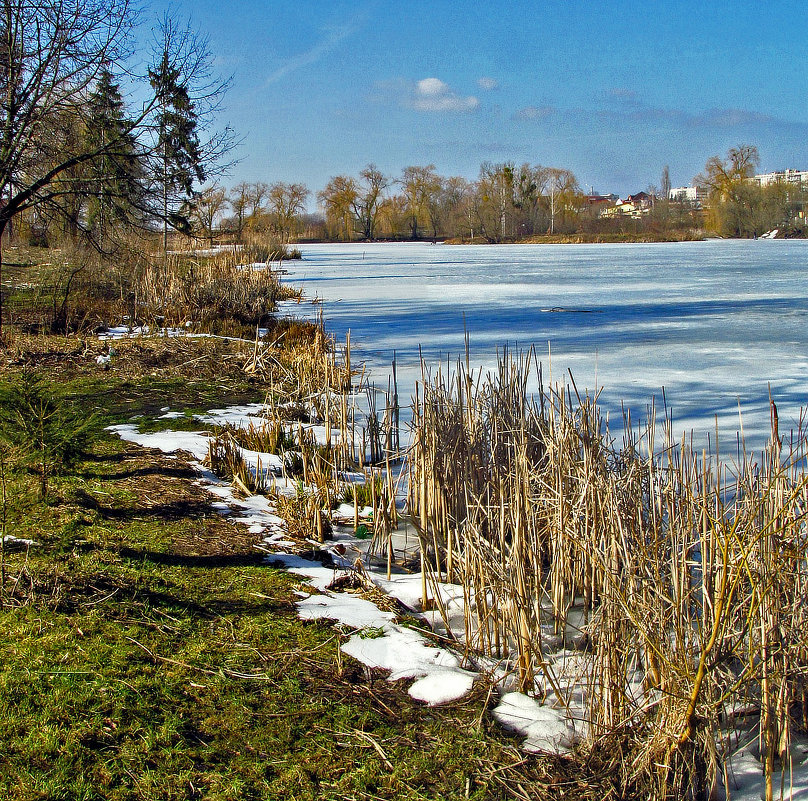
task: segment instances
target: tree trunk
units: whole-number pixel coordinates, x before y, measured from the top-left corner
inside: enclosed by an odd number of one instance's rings
[[[3,265],[2,258],[3,236],[9,220],[5,219],[0,219],[0,341],[2,340],[3,334],[3,327],[2,329],[4,307],[3,298]]]
[[[162,185],[163,217],[163,256],[165,260],[167,253],[168,227],[168,149],[167,141],[163,142],[163,165]]]

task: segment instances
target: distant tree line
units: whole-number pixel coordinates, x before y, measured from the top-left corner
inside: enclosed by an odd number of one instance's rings
[[[726,159],[711,157],[693,184],[700,186],[703,202],[670,199],[671,183],[667,166],[663,169],[659,188],[650,185],[644,194],[648,197],[640,214],[603,214],[604,198],[585,193],[571,170],[527,164],[483,162],[476,181],[439,175],[434,165],[405,167],[398,176],[386,175],[372,162],[355,175],[334,175],[316,196],[319,214],[305,212],[312,193],[302,184],[241,183],[228,192],[213,186],[200,196],[201,209],[211,200],[216,204],[219,218],[218,229],[241,237],[248,231],[265,231],[284,242],[299,239],[345,241],[450,239],[493,243],[521,241],[535,237],[582,235],[591,238],[685,238],[706,233],[746,238],[778,227],[801,235],[806,192],[800,185],[780,183],[762,187],[752,179],[759,161],[756,147],[742,145],[730,150]],[[215,227],[211,216],[196,219],[201,235],[211,235]]]
[[[602,217],[598,197],[585,194],[572,170],[538,165],[484,162],[476,181],[440,175],[433,164],[406,166],[398,176],[385,175],[375,164],[369,164],[356,175],[334,175],[317,195],[318,214],[307,213],[307,202],[313,195],[302,183],[240,183],[228,192],[217,186],[209,187],[197,197],[196,228],[199,236],[212,238],[216,232],[229,234],[241,241],[249,232],[267,232],[283,242],[305,239],[332,241],[417,240],[451,240],[495,243],[521,241],[533,237],[585,235],[592,238],[683,235],[703,228],[702,212],[691,204],[654,196],[654,203],[639,217],[620,216]]]
[[[476,182],[457,176],[446,177],[438,174],[434,165],[405,167],[398,177],[386,175],[374,164],[367,165],[357,176],[334,175],[316,196],[319,214],[305,212],[311,193],[302,183],[240,183],[228,192],[217,186],[209,187],[197,197],[195,223],[199,235],[212,237],[217,231],[227,233],[240,240],[250,232],[267,232],[283,242],[302,239],[337,241],[409,240],[451,239],[493,243],[518,241],[532,236],[551,235],[624,233],[629,235],[655,227],[686,228],[696,224],[688,208],[684,213],[653,216],[647,220],[602,220],[570,170],[537,165],[483,162]]]
[[[566,170],[527,164],[517,166],[509,162],[496,164],[482,163],[477,181],[469,181],[459,176],[445,177],[438,174],[434,165],[405,167],[399,177],[385,176],[371,163],[356,176],[334,176],[317,196],[324,217],[323,231],[325,238],[336,240],[369,239],[425,239],[452,238],[493,242],[513,241],[537,234],[573,232],[578,225],[580,213],[587,203],[573,173]]]

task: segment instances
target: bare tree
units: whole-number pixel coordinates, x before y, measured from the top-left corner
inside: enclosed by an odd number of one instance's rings
[[[740,145],[729,149],[726,159],[722,159],[718,156],[714,156],[708,159],[705,166],[705,171],[697,176],[695,180],[696,184],[723,198],[731,197],[733,192],[752,177],[759,162],[759,154],[756,146],[746,145]]]
[[[696,185],[708,190],[710,201],[708,212],[708,225],[721,233],[736,236],[756,235],[762,200],[761,188],[750,181],[759,163],[758,147],[750,145],[740,145],[729,149],[726,160],[715,155],[707,160],[704,171],[695,178]]]
[[[474,199],[475,195],[474,186],[461,176],[451,176],[444,181],[439,204],[443,216],[446,232],[453,236],[467,234],[473,240],[475,232],[475,225],[476,217],[474,209]]]
[[[548,178],[547,169],[539,165],[532,166],[526,162],[515,171],[514,186],[514,204],[517,210],[517,228],[516,233],[518,238],[534,234],[540,230],[546,218],[546,212],[542,198],[547,187]]]
[[[508,162],[495,165],[485,161],[480,168],[480,175],[477,183],[478,191],[478,220],[481,233],[490,241],[503,241],[508,234],[508,222],[514,219],[514,165]]]
[[[384,190],[389,186],[390,180],[372,163],[366,166],[360,173],[361,182],[359,192],[353,204],[354,211],[361,236],[366,240],[370,241],[374,238],[377,216],[382,199]]]
[[[419,222],[428,217],[431,222],[435,222],[429,210],[434,209],[435,201],[440,191],[441,183],[439,176],[435,173],[435,166],[431,164],[425,167],[417,166],[405,167],[399,182],[403,188],[409,215],[411,238],[418,239]],[[437,234],[433,225],[433,237]]]
[[[123,141],[142,166],[143,193],[138,194],[138,218],[165,217],[161,210],[157,165],[160,157],[159,104],[156,92],[138,108],[126,115],[126,125],[119,128],[117,136],[96,138],[74,135],[75,131],[91,129],[92,104],[87,101],[103,73],[131,73],[127,62],[136,16],[129,0],[4,0],[0,6],[0,239],[16,216],[33,209],[57,215],[68,209],[78,227],[86,216],[76,212],[76,203],[88,194],[98,196],[99,186],[86,184],[89,173],[95,185],[105,180],[105,170],[86,170],[82,168],[120,150]],[[200,162],[208,166],[220,159],[234,143],[228,129],[214,130],[214,112],[226,84],[213,79],[205,41],[165,18],[159,28],[160,55],[178,70],[178,81],[194,104],[200,144]],[[148,75],[141,78],[148,86]]]
[[[264,204],[267,198],[269,191],[269,185],[263,182],[255,182],[249,185],[248,201],[249,203],[249,212],[247,220],[248,227],[253,228],[260,227],[261,221],[266,211]]]
[[[576,208],[577,202],[580,198],[580,189],[575,175],[569,170],[557,168],[546,168],[546,191],[549,204],[550,218],[549,233],[554,234],[556,230],[556,221],[558,216],[565,217],[568,213]]]
[[[276,182],[269,187],[269,211],[282,242],[289,242],[295,231],[295,227],[300,216],[305,210],[305,204],[310,192],[305,185],[297,183],[291,184]]]
[[[205,189],[195,197],[191,213],[192,218],[202,233],[208,240],[212,248],[214,244],[216,227],[224,210],[228,206],[227,196],[225,190],[214,185]]]
[[[235,224],[237,241],[241,242],[248,210],[250,203],[250,183],[242,182],[232,188],[228,196],[228,202],[234,214],[233,221]]]
[[[331,178],[325,188],[318,193],[318,200],[325,212],[327,224],[330,230],[330,234],[336,238],[346,240],[351,239],[353,230],[353,210],[358,202],[359,190],[355,180],[351,177],[339,175]]]
[[[670,197],[671,184],[668,164],[663,167],[660,187],[661,197],[663,201],[668,201]]]

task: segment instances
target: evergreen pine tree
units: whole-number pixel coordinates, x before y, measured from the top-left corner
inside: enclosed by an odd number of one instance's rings
[[[180,70],[171,60],[168,52],[164,50],[159,66],[153,70],[148,71],[159,109],[157,120],[158,147],[157,151],[161,169],[160,188],[162,193],[163,247],[167,250],[167,234],[169,225],[178,230],[189,230],[188,200],[193,197],[195,181],[204,182],[205,174],[200,144],[197,132],[197,117],[195,107],[183,82]]]
[[[133,124],[125,115],[125,105],[119,87],[108,68],[103,66],[97,82],[88,99],[88,118],[87,145],[89,149],[101,153],[90,163],[87,221],[89,230],[101,241],[107,239],[109,223],[131,219],[140,207],[143,193],[142,176],[143,170],[138,153],[137,144],[132,132]]]

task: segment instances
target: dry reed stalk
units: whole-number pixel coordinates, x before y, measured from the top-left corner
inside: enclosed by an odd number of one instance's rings
[[[267,478],[259,467],[252,477],[243,462],[241,448],[282,456],[282,477],[298,482],[297,496],[292,499],[279,497],[277,501],[292,533],[324,539],[332,525],[326,516],[335,499],[346,491],[346,473],[361,469],[370,456],[365,484],[356,486],[353,497],[355,528],[360,524],[360,506],[370,505],[373,511],[372,522],[366,526],[373,531],[373,545],[388,550],[388,559],[392,559],[391,527],[397,519],[395,482],[390,469],[390,461],[399,456],[383,447],[384,441],[392,441],[392,412],[386,412],[384,426],[380,423],[375,406],[376,390],[369,386],[363,369],[355,376],[347,365],[338,361],[333,343],[321,341],[321,347],[278,352],[272,364],[265,359],[251,361],[256,372],[265,371],[270,389],[266,396],[264,418],[260,425],[251,424],[245,429],[222,429],[211,448],[211,464],[216,472],[238,480],[246,491],[269,491]],[[325,445],[318,444],[310,426],[323,423],[326,434]],[[364,417],[357,403],[362,394],[372,400]],[[346,362],[351,357],[349,337],[343,354]],[[386,464],[387,476],[374,465]],[[385,409],[390,410],[389,397],[385,395]],[[367,494],[367,499],[359,503],[360,493]]]
[[[422,555],[424,603],[439,598],[438,581],[455,581],[464,589],[466,645],[498,657],[510,650],[523,688],[540,692],[559,686],[549,667],[541,626],[551,623],[559,637],[567,637],[571,609],[585,607],[585,715],[593,741],[627,742],[633,756],[623,765],[622,785],[646,788],[653,798],[707,797],[725,774],[730,745],[751,715],[735,716],[737,708],[753,708],[759,726],[767,795],[773,795],[775,770],[787,762],[792,732],[808,722],[808,632],[804,599],[808,597],[806,440],[802,428],[793,435],[785,456],[773,413],[772,440],[760,458],[744,454],[732,468],[684,439],[674,442],[671,420],[657,421],[653,406],[643,429],[627,425],[622,447],[614,446],[594,399],[560,385],[532,399],[526,389],[530,358],[503,355],[496,371],[483,381],[460,362],[453,377],[423,373],[413,409],[413,445],[409,460],[409,507],[418,524]]]
[[[146,260],[132,277],[131,294],[133,298],[132,319],[172,326],[184,325],[189,319],[203,330],[211,326],[220,326],[228,319],[254,327],[274,311],[277,299],[299,296],[299,292],[280,284],[277,273],[267,266],[260,270],[244,267],[244,255],[226,250],[212,256],[203,258],[174,254],[165,258]]]

